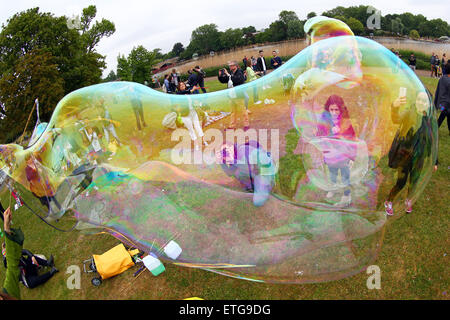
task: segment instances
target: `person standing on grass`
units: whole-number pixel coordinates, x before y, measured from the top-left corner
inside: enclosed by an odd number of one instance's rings
[[[230,72],[226,69],[219,70],[218,80],[222,83],[227,83],[228,88],[233,88],[230,92],[231,112],[230,119],[230,124],[228,129],[236,129],[236,119],[238,111],[238,100],[244,98],[245,110],[239,112],[242,116],[244,124],[244,131],[249,129],[248,105],[249,97],[245,91],[240,91],[236,94],[234,87],[243,84],[246,80],[243,72],[236,61],[229,61],[228,64]]]
[[[406,213],[412,213],[412,201],[411,196],[414,192],[420,178],[426,158],[431,155],[431,142],[428,134],[431,130],[431,117],[428,112],[429,108],[429,97],[426,92],[421,91],[417,94],[415,103],[410,103],[410,107],[404,108],[407,103],[407,96],[400,96],[392,103],[391,110],[391,115],[393,123],[400,125],[392,144],[388,154],[388,166],[393,169],[397,169],[397,182],[390,191],[386,201],[384,203],[386,214],[390,216],[394,215],[393,206],[393,202],[395,198],[406,185],[409,179],[409,181],[405,203],[405,209]]]
[[[195,71],[197,74],[197,80],[198,78],[197,85],[199,86],[203,93],[206,93],[206,89],[204,83],[204,79],[206,75],[206,73],[199,67],[201,66],[197,66],[192,70]],[[198,91],[197,89],[197,93],[199,93]]]
[[[251,67],[251,61],[247,59],[247,63],[245,73],[248,82],[250,82],[256,80],[257,78],[256,74]],[[253,96],[254,104],[258,104],[263,103],[259,100],[258,96],[258,92],[257,87],[255,84],[253,87]]]
[[[410,56],[409,61],[409,65],[411,69],[415,71],[416,69],[416,59],[413,53]]]
[[[438,127],[440,127],[446,117],[447,119],[447,124],[450,135],[450,64],[448,61],[444,67],[445,75],[440,78],[436,89],[434,103],[436,108],[442,111],[441,112],[438,119]]]
[[[264,55],[263,50],[260,50],[259,52],[259,56],[257,59],[257,65],[256,63],[257,73],[258,71],[260,75],[266,75],[267,68],[266,67]]]
[[[435,58],[434,51],[431,56],[430,63],[431,69],[431,73],[430,77],[433,77],[433,75],[435,72]]]
[[[277,52],[275,50],[271,53],[273,53],[273,57],[271,59],[271,64],[273,69],[276,69],[282,65],[282,61],[280,57],[277,56]]]
[[[443,76],[446,76],[444,75],[448,74],[445,69],[446,61],[447,63],[446,59],[446,55],[444,52],[441,62],[441,64]]]

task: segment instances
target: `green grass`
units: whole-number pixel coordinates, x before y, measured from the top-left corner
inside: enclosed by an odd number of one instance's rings
[[[380,255],[375,263],[381,268],[381,290],[368,290],[366,286],[367,276],[364,272],[348,278],[332,282],[297,285],[286,285],[257,283],[225,277],[203,270],[178,267],[166,264],[166,271],[156,278],[147,271],[137,278],[132,277],[137,268],[132,268],[113,278],[105,280],[100,287],[93,287],[90,282],[92,274],[81,273],[81,289],[69,290],[66,285],[69,274],[64,273],[70,265],[77,265],[82,269],[82,262],[95,254],[101,254],[120,242],[107,234],[93,235],[84,235],[77,231],[65,233],[54,230],[40,221],[25,207],[14,213],[14,226],[21,226],[26,237],[24,247],[36,253],[42,253],[48,256],[52,253],[60,272],[44,285],[35,289],[27,289],[21,285],[22,299],[182,299],[194,296],[209,300],[218,299],[389,299],[449,299],[448,255],[449,241],[448,235],[449,225],[449,214],[448,193],[450,186],[450,138],[444,123],[439,130],[439,159],[441,164],[438,171],[434,173],[424,192],[416,203],[412,214],[403,216],[387,227]],[[207,82],[208,91],[215,89],[224,89],[225,85],[214,80]],[[436,79],[421,78],[433,94],[437,83]],[[4,194],[1,201],[4,206],[9,203],[9,195]],[[5,269],[1,266],[0,280],[3,284]],[[66,221],[63,226],[70,227],[70,221]]]

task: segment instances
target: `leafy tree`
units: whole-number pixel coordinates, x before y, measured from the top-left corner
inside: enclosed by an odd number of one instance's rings
[[[290,21],[298,21],[299,19],[297,15],[294,11],[290,11],[284,10],[279,13],[279,19],[286,27]]]
[[[402,35],[403,33],[404,26],[400,18],[399,17],[395,17],[397,18],[391,20],[391,31],[396,34],[398,35]]]
[[[263,31],[256,34],[255,37],[255,43],[262,43],[266,42],[271,41],[272,33],[270,29],[267,29]]]
[[[29,115],[32,110],[35,98],[38,98],[40,105],[40,118],[44,121],[48,121],[54,109],[58,102],[64,95],[63,80],[58,69],[55,58],[48,52],[38,49],[34,49],[19,58],[14,69],[4,73],[0,79],[0,100],[3,107],[3,117],[6,119],[0,120],[0,140],[8,142],[18,137],[23,131]],[[37,119],[34,112],[29,125],[33,126]]]
[[[348,25],[355,35],[361,35],[364,31],[364,27],[362,23],[358,20],[356,18],[350,17],[351,18],[347,19],[346,24]]]
[[[124,55],[119,55],[117,58],[117,76],[120,80],[125,81],[131,81],[132,79],[131,69],[129,63],[127,59]]]
[[[289,21],[287,27],[287,38],[290,39],[300,38],[305,36],[304,29],[303,30],[304,23],[299,20],[292,20],[294,21]]]
[[[329,17],[334,18],[337,16],[341,16],[346,17],[346,8],[342,6],[339,6],[331,10],[323,12],[322,15],[323,16],[325,16]]]
[[[409,32],[409,37],[416,40],[420,38],[420,36],[417,30],[413,29]]]
[[[247,44],[251,44],[255,43],[255,37],[254,35],[257,31],[255,27],[253,26],[249,26],[247,27],[242,28],[242,32],[244,36],[246,45]]]
[[[52,55],[64,82],[64,92],[68,93],[81,87],[97,83],[101,81],[102,72],[105,67],[104,56],[95,52],[95,47],[102,37],[111,35],[114,30],[114,25],[105,19],[91,27],[92,22],[96,14],[95,5],[84,9],[79,29],[69,28],[66,16],[56,17],[52,14],[39,12],[39,8],[33,8],[13,15],[2,28],[0,35],[0,74],[13,70],[19,58],[35,49],[41,49],[48,52]]]
[[[171,52],[175,55],[173,56],[180,56],[180,55],[185,49],[182,43],[178,42],[176,43],[175,43]]]
[[[81,37],[83,42],[83,46],[86,48],[86,52],[88,53],[92,52],[102,38],[111,36],[115,31],[115,25],[111,21],[104,19],[100,22],[96,22],[91,28],[90,26],[97,13],[97,9],[93,4],[88,7],[83,9],[83,13],[81,19],[81,32],[82,30]]]
[[[104,82],[108,82],[117,80],[118,77],[117,77],[116,73],[112,70],[111,70],[107,77],[104,80]]]
[[[314,12],[311,12],[307,14],[307,19],[309,19],[318,15]]]
[[[269,28],[270,32],[270,37],[269,41],[275,42],[280,41],[287,39],[287,25],[280,20],[278,20],[272,23],[271,23]]]
[[[244,38],[244,35],[241,29],[234,29],[230,28],[220,34],[220,39],[221,45],[224,49],[228,49],[237,47],[241,46],[245,44]]]
[[[151,82],[151,68],[155,65],[162,60],[156,57],[161,56],[160,49],[154,49],[153,51],[149,51],[141,45],[137,47],[134,47],[126,59],[124,55],[119,55],[117,59],[117,75],[121,80],[128,81],[132,81],[144,84],[145,81]]]
[[[22,127],[26,124],[21,121],[20,111],[28,116],[28,105],[33,102],[35,97],[39,97],[42,107],[42,119],[49,118],[59,99],[68,93],[79,88],[100,82],[103,70],[106,66],[105,57],[96,52],[95,48],[103,37],[111,35],[115,29],[113,24],[107,20],[103,20],[92,25],[96,14],[96,6],[91,6],[83,10],[79,26],[71,24],[65,16],[57,17],[50,13],[39,12],[39,8],[34,8],[14,14],[2,27],[0,34],[0,70],[1,92],[0,103],[4,112],[1,127],[10,122],[12,118],[17,127]],[[12,104],[18,113],[11,113]],[[15,131],[10,129],[10,135],[14,135]],[[17,88],[22,90],[19,95]]]
[[[191,39],[190,43],[188,47],[191,54],[195,52],[199,54],[207,54],[211,51],[217,51],[221,49],[220,38],[220,33],[217,28],[217,25],[213,24],[207,24],[201,26],[197,28],[192,32]]]

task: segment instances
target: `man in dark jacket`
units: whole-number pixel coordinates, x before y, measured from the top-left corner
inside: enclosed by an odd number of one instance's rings
[[[257,71],[262,75],[266,75],[267,68],[265,62],[263,51],[264,50],[260,50],[259,53],[260,56],[257,58],[257,62],[256,67]]]
[[[248,104],[249,98],[246,92],[240,90],[236,93],[235,87],[240,85],[244,83],[246,79],[243,72],[236,61],[230,61],[228,64],[230,71],[223,69],[219,70],[219,74],[218,78],[221,83],[227,83],[229,89],[230,87],[232,91],[229,92],[230,99],[232,112],[231,113],[231,121],[228,129],[236,129],[236,116],[238,109],[237,100],[244,97],[245,109],[242,113],[243,118],[244,122],[244,130],[247,130],[249,127],[248,108]]]
[[[435,67],[435,58],[434,51],[431,56],[430,62],[431,68],[431,73],[430,77],[433,77],[433,74],[436,72]]]
[[[192,70],[197,73],[197,83],[198,85],[201,89],[203,93],[206,93],[206,91],[204,83],[204,79],[206,75],[206,73],[199,67],[201,66],[197,66]],[[197,92],[198,94],[198,89]]]
[[[413,53],[410,56],[409,61],[409,65],[411,69],[415,71],[416,69],[416,59]]]
[[[274,49],[273,54],[273,58],[271,58],[271,64],[274,70],[275,69],[276,69],[282,65],[282,61],[280,57],[276,55],[278,54],[277,53]]]
[[[198,74],[197,73],[190,70],[188,70],[188,74],[189,74],[187,82],[189,88],[192,88],[198,86],[199,82]],[[197,94],[199,93],[198,89],[197,89],[192,92],[193,94]]]
[[[450,73],[450,64],[448,61],[444,67],[445,71],[445,75],[441,77],[439,81],[436,89],[434,103],[436,108],[437,108],[441,111],[440,115],[438,119],[438,128],[447,116],[447,123],[450,135]]]

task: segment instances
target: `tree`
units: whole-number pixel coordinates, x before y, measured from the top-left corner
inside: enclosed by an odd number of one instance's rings
[[[309,19],[313,17],[317,16],[315,12],[311,12],[307,14],[307,19]]]
[[[157,57],[161,49],[154,49],[153,51],[149,51],[141,45],[139,47],[134,47],[126,59],[124,55],[119,55],[117,59],[117,75],[121,80],[137,82],[143,84],[147,81],[147,82],[151,82],[151,74],[150,74],[152,67],[162,60],[157,58]]]
[[[13,15],[3,27],[0,36],[0,74],[13,70],[20,58],[35,49],[41,49],[51,54],[64,81],[64,92],[68,93],[79,88],[100,82],[103,69],[105,68],[105,57],[95,52],[95,48],[102,37],[111,35],[114,30],[112,23],[102,20],[101,24],[97,23],[91,28],[91,24],[96,14],[95,5],[84,9],[79,28],[69,28],[67,17],[56,17],[52,14],[39,12],[39,8],[33,8]]]
[[[244,35],[246,45],[247,44],[251,44],[255,43],[255,38],[254,34],[257,32],[255,27],[253,26],[250,26],[242,28],[242,32]]]
[[[220,33],[217,28],[217,25],[213,24],[207,24],[199,27],[195,29],[192,33],[190,43],[188,46],[190,55],[195,52],[199,54],[207,54],[211,51],[218,51],[223,48],[221,48],[220,37]]]
[[[270,29],[267,29],[263,31],[256,34],[255,37],[255,43],[262,43],[267,42],[271,40],[272,34]]]
[[[420,37],[420,36],[417,30],[413,29],[412,29],[409,34],[409,37],[415,40],[419,39]]]
[[[404,25],[399,17],[395,17],[397,18],[391,20],[391,30],[394,34],[401,35],[403,34]]]
[[[304,29],[303,30],[304,23],[299,20],[292,20],[294,21],[289,21],[287,28],[287,38],[290,39],[300,38],[305,36]]]
[[[83,42],[83,46],[86,48],[86,52],[88,53],[92,52],[102,38],[111,36],[115,31],[115,25],[110,21],[103,18],[101,22],[97,22],[89,29],[91,23],[96,16],[97,10],[95,6],[91,5],[83,10],[81,21],[82,30],[81,37]]]
[[[346,24],[348,25],[355,35],[359,35],[363,33],[364,31],[364,27],[362,23],[358,20],[356,18],[350,17],[351,18],[347,19]]]
[[[241,29],[234,29],[230,28],[220,34],[220,39],[221,45],[223,49],[229,49],[237,47],[244,45],[245,41],[244,40],[244,35]]]
[[[132,78],[131,71],[129,63],[127,59],[124,55],[119,55],[117,58],[117,78],[123,81],[132,81]]]
[[[64,95],[64,81],[61,76],[56,63],[56,59],[48,52],[38,49],[34,49],[18,59],[15,69],[3,74],[0,80],[0,100],[3,107],[3,113],[4,119],[0,121],[0,140],[10,142],[21,134],[24,129],[29,115],[32,110],[35,98],[38,98],[40,105],[40,119],[44,121],[49,120],[55,107],[59,101]],[[29,124],[33,126],[37,119],[34,112]]]
[[[286,27],[290,21],[298,21],[299,19],[297,15],[294,11],[290,11],[284,10],[279,13],[279,19]]]
[[[104,80],[104,82],[108,82],[117,80],[118,77],[117,77],[116,73],[112,70],[111,70],[107,77]]]
[[[171,52],[175,55],[173,56],[180,56],[181,53],[185,50],[183,44],[179,42],[175,43]]]

